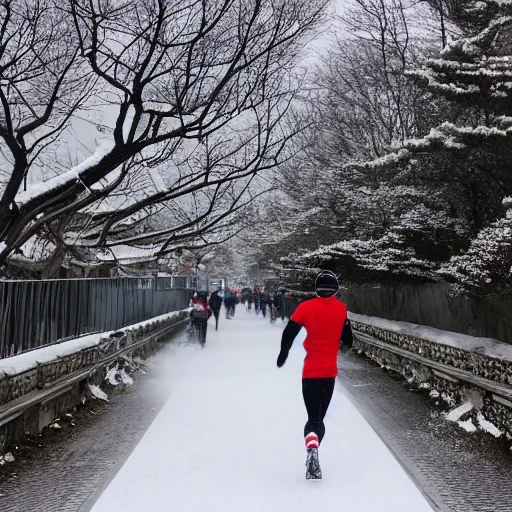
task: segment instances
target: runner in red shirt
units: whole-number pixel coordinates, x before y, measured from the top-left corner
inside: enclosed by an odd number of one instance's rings
[[[351,347],[353,339],[346,306],[334,296],[340,288],[336,277],[331,271],[323,271],[318,274],[315,285],[317,298],[301,303],[291,317],[283,333],[280,353],[277,360],[277,367],[283,367],[294,340],[303,326],[308,333],[304,345],[307,354],[304,363],[302,378],[303,395],[308,417],[304,430],[304,434],[308,456],[306,464],[307,468],[306,479],[318,479],[322,477],[318,459],[318,448],[325,434],[324,418],[331,400],[338,371],[337,364],[337,356],[340,348]]]

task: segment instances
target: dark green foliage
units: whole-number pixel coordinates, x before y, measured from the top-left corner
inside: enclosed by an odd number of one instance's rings
[[[413,71],[404,68],[405,75],[425,88],[422,98],[430,98],[433,108],[431,117],[438,125],[418,138],[404,140],[399,150],[373,161],[343,165],[334,175],[334,185],[340,199],[337,208],[344,229],[336,243],[328,242],[312,251],[296,251],[284,260],[285,265],[296,265],[305,276],[308,269],[331,268],[351,282],[421,282],[443,279],[460,284],[475,293],[505,290],[512,285],[510,270],[512,266],[512,214],[504,216],[503,199],[512,194],[512,5],[495,1],[429,0],[429,4],[442,16],[443,21],[456,27],[460,37],[446,46],[434,59],[425,60],[423,66]]]

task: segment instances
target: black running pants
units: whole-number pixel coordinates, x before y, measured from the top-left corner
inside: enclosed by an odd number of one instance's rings
[[[304,438],[313,431],[318,436],[320,443],[325,435],[325,426],[323,421],[330,403],[334,389],[335,383],[335,378],[309,378],[302,380],[302,388],[304,401],[308,416],[308,420],[304,428]]]
[[[213,311],[212,309],[215,320],[216,331],[218,329],[218,325],[220,313],[220,309],[214,309]]]

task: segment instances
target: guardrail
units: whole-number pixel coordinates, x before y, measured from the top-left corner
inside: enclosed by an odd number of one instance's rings
[[[382,366],[401,374],[411,386],[427,390],[436,401],[443,400],[451,409],[466,402],[471,404],[470,410],[478,423],[478,415],[482,415],[512,440],[512,346],[487,338],[478,338],[403,322],[395,322],[352,314],[351,321],[354,337],[354,348]]]
[[[0,281],[0,359],[57,342],[87,334],[114,330],[174,311],[186,308],[193,291],[187,288],[190,284],[186,277],[133,277],[97,279],[45,280],[39,281]]]
[[[39,363],[18,373],[0,375],[0,455],[18,439],[26,433],[36,434],[61,414],[81,401],[87,390],[86,383],[101,384],[107,377],[107,369],[120,362],[127,353],[134,355],[147,355],[162,341],[166,341],[176,332],[188,323],[188,310],[176,312],[112,334],[100,339],[99,343],[44,363]]]

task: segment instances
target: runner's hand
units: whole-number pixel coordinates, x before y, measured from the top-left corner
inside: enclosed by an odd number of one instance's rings
[[[278,357],[277,361],[277,365],[280,369],[285,363],[288,355],[287,353],[283,353],[281,352]]]

